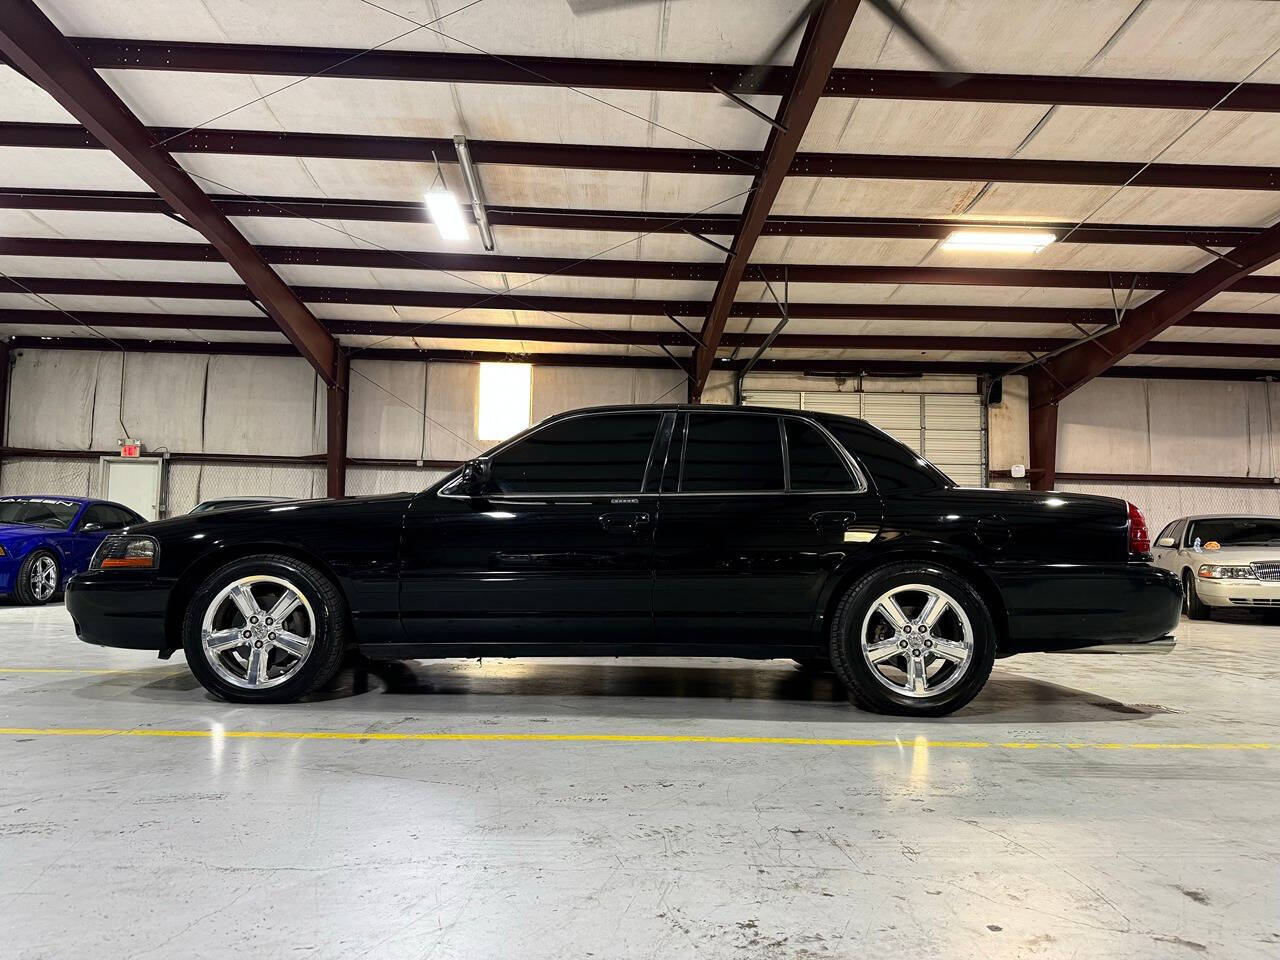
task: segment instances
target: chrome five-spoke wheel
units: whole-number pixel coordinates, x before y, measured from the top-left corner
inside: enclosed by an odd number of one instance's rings
[[[249,690],[267,689],[283,683],[295,675],[307,660],[315,644],[317,621],[310,603],[298,588],[279,576],[249,575],[235,580],[223,587],[206,606],[201,623],[201,646],[206,661],[221,679],[238,688]]]
[[[42,554],[36,558],[30,569],[29,578],[29,583],[32,595],[38,602],[43,603],[52,597],[58,587],[58,568],[55,560],[46,554]]]
[[[876,680],[891,691],[910,698],[923,698],[941,695],[956,686],[965,676],[974,658],[974,632],[968,616],[958,601],[937,586],[912,583],[893,587],[881,595],[871,605],[863,620],[860,637],[862,654]]]

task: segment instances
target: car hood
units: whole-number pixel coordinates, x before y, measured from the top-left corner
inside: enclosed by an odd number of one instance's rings
[[[373,505],[399,500],[407,505],[417,493],[398,493],[385,495],[355,498],[316,499],[264,503],[257,505],[191,514],[130,526],[127,531],[159,536],[234,527],[242,527],[248,524],[265,526],[289,520],[304,519],[309,522],[324,523],[326,515],[337,511],[348,512],[365,504]]]
[[[9,540],[26,537],[61,533],[65,533],[65,530],[31,524],[17,523],[0,523],[0,540]]]
[[[1248,546],[1224,547],[1218,549],[1197,551],[1191,548],[1185,548],[1185,555],[1195,558],[1198,562],[1225,565],[1246,565],[1251,563],[1272,562],[1280,562],[1280,547]]]

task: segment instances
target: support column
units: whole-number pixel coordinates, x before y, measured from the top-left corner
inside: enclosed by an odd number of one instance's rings
[[[1058,414],[1058,404],[1044,374],[1033,374],[1029,379],[1029,437],[1031,490],[1051,491],[1055,488]]]
[[[327,496],[333,498],[345,497],[348,438],[349,384],[350,359],[344,350],[338,350],[335,366],[335,382],[327,387],[327,440],[326,455],[327,477]]]
[[[9,395],[9,386],[11,367],[11,352],[9,340],[0,340],[0,448],[4,448],[7,444],[7,411]],[[0,458],[0,467],[4,459]]]

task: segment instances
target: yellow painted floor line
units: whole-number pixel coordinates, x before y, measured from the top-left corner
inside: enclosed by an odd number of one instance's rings
[[[1071,750],[1154,751],[1187,750],[1218,751],[1235,750],[1266,751],[1280,748],[1280,744],[1267,742],[1159,743],[1016,741],[1008,742],[972,740],[873,739],[636,734],[472,733],[228,730],[205,729],[175,730],[140,728],[44,728],[0,727],[0,735],[20,737],[46,736],[276,740],[382,741],[391,742],[554,742],[692,744],[791,745],[875,748],[892,747],[923,747],[945,749],[1062,749]]]

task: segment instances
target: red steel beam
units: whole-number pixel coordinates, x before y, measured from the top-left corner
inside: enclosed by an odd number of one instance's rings
[[[337,319],[322,321],[332,335],[389,336],[412,336],[435,340],[456,339],[560,343],[587,345],[628,345],[688,348],[691,342],[683,332],[659,330],[605,330],[572,326],[540,327],[506,324],[434,323]],[[1048,337],[938,336],[923,334],[782,334],[771,340],[773,348],[824,350],[830,349],[1041,353],[1067,346],[1072,340]],[[80,329],[84,323],[96,329],[104,328],[161,331],[196,330],[211,332],[271,332],[276,329],[267,317],[149,313],[135,314],[77,311],[74,318],[53,310],[0,310],[0,326],[20,325]],[[1280,344],[1159,340],[1147,344],[1134,352],[1145,355],[1280,359]],[[767,333],[726,333],[720,339],[724,347],[757,348],[765,342]]]
[[[307,76],[320,72],[330,77],[459,83],[513,84],[535,86],[563,84],[588,88],[710,93],[713,85],[734,91],[751,66],[739,64],[517,56],[492,57],[479,54],[448,53],[103,38],[73,38],[70,43],[97,69],[150,70],[290,76]],[[833,68],[823,91],[823,96],[936,101],[1051,104],[1193,110],[1216,106],[1217,110],[1280,112],[1280,85],[1256,83],[1235,87],[1230,82],[1004,74],[954,74],[927,71]],[[790,67],[774,67],[763,71],[756,93],[783,95],[790,77]]]
[[[340,349],[336,354],[335,382],[326,386],[326,495],[331,498],[340,498],[346,495],[346,477],[348,458],[349,387],[350,361],[348,355]]]
[[[324,330],[301,301],[169,154],[153,140],[149,131],[97,73],[80,56],[32,0],[6,0],[0,7],[0,51],[31,80],[39,85],[84,126],[71,128],[111,151],[156,192],[192,227],[204,235],[219,251],[290,340],[331,385],[336,375],[336,341]]]
[[[445,253],[428,251],[260,245],[256,250],[271,264],[434,270],[454,272],[496,272],[636,279],[716,281],[723,269],[719,263],[591,258],[569,258]],[[1168,272],[1122,272],[1051,269],[972,268],[825,264],[751,264],[752,278],[759,272],[772,282],[823,283],[964,285],[1104,289],[1164,290],[1187,278],[1188,274]],[[0,237],[0,255],[43,257],[221,262],[221,255],[213,245],[172,242],[97,240],[56,238]],[[1230,289],[1243,292],[1280,293],[1280,277],[1249,277],[1234,283]]]
[[[1199,306],[1263,268],[1280,260],[1280,223],[1264,231],[1259,237],[1230,251],[1161,293],[1128,311],[1118,329],[1075,347],[1045,362],[1042,377],[1033,379],[1031,397],[1033,407],[1055,404],[1090,380],[1109,369],[1129,355],[1142,349],[1162,332],[1192,314]]]
[[[1070,242],[1178,246],[1236,246],[1258,235],[1262,228],[1235,226],[1193,226],[1093,223],[1080,226],[1064,221],[1009,221],[960,218],[890,218],[772,215],[766,220],[763,235],[936,240],[944,239],[957,229],[994,228],[1031,228],[1061,233],[1072,230]],[[630,211],[492,206],[486,209],[491,225],[566,230],[642,233],[691,231],[713,235],[732,235],[738,221],[737,215],[658,214]],[[213,194],[210,198],[226,215],[236,217],[304,217],[379,222],[429,223],[422,202],[408,201],[279,197],[248,198]],[[162,199],[148,192],[63,190],[28,188],[0,188],[0,208],[139,213],[164,213],[170,208]]]
[[[694,375],[688,391],[691,402],[699,401],[739,288],[758,240],[780,189],[793,163],[805,132],[859,6],[859,0],[823,0],[812,12],[802,37],[789,83],[775,114],[777,125],[770,130],[757,173],[727,256],[699,337],[701,344],[695,351]]]
[[[795,153],[789,163],[789,176],[976,182],[988,181],[1113,186],[1123,185],[1271,191],[1280,190],[1280,168],[1252,166],[984,158],[828,153]],[[441,162],[458,162],[450,139],[223,129],[151,128],[151,135],[173,153],[201,153],[393,161],[419,163],[434,153]],[[468,143],[475,163],[636,172],[661,172],[752,176],[762,161],[758,152],[606,145],[474,140]],[[96,149],[101,146],[77,124],[0,122],[0,146],[82,149]]]
[[[998,375],[1012,369],[1010,364],[986,361],[921,361],[854,358],[842,360],[761,359],[756,365],[755,372],[805,372],[830,375],[911,376],[944,373],[971,375],[989,374]],[[430,350],[381,348],[361,350],[355,361],[380,359],[413,362],[433,361],[448,362],[514,361],[560,366],[673,369],[666,357],[539,353]],[[113,339],[111,345],[98,338],[52,338],[16,336],[9,339],[10,349],[83,350],[123,349],[134,352],[246,356],[298,356],[288,344]],[[1147,379],[1259,381],[1280,376],[1280,364],[1275,370],[1257,369],[1156,366],[1116,366],[1102,376]],[[728,371],[741,370],[746,361],[728,361],[721,357],[715,368]]]
[[[510,311],[519,310],[559,313],[693,317],[706,316],[710,306],[708,301],[661,300],[469,293],[397,289],[298,286],[295,291],[307,302],[411,306],[449,310],[477,309]],[[788,306],[793,319],[1000,323],[1109,324],[1115,319],[1109,308],[1026,307],[920,304],[792,302]],[[138,297],[248,301],[252,297],[241,284],[36,277],[0,278],[0,293],[36,293],[53,296]],[[1181,320],[1187,326],[1232,329],[1276,329],[1279,322],[1275,313],[1196,311]],[[778,318],[778,309],[771,301],[734,302],[730,316],[746,318]],[[98,310],[93,316],[135,316]]]

